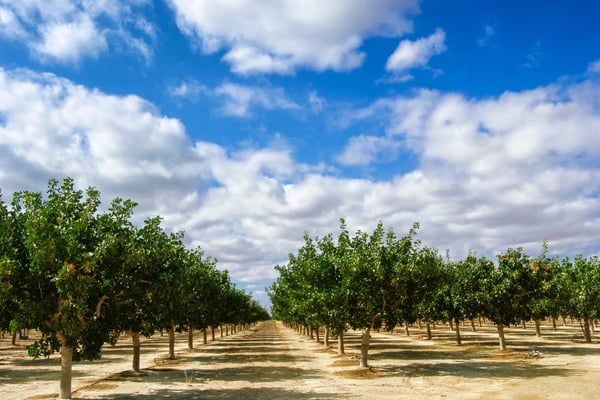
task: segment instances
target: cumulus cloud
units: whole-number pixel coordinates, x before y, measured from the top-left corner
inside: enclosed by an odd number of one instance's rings
[[[417,67],[425,67],[428,63],[431,57],[435,55],[440,54],[446,50],[445,41],[445,32],[438,28],[435,32],[426,38],[422,38],[412,41],[407,39],[400,42],[396,49],[388,59],[386,65],[386,70],[392,72],[400,72]]]
[[[379,138],[364,136],[349,141],[367,148],[364,156],[349,160],[360,164],[379,157],[385,146],[412,150],[418,161],[418,168],[377,181],[349,178],[326,172],[328,166],[302,164],[294,159],[292,149],[277,140],[265,147],[228,149],[207,141],[191,141],[180,121],[163,115],[151,104],[136,96],[114,96],[80,86],[54,75],[0,70],[0,180],[5,201],[15,189],[43,190],[49,177],[73,176],[78,184],[97,186],[106,198],[121,196],[141,202],[135,217],[139,220],[156,213],[164,217],[166,229],[183,229],[190,245],[199,245],[237,280],[259,284],[275,277],[272,267],[287,260],[287,254],[299,249],[304,231],[320,236],[337,231],[339,217],[345,217],[350,230],[372,231],[379,219],[402,235],[416,221],[421,223],[420,237],[424,243],[442,250],[450,249],[452,257],[461,258],[471,249],[492,258],[510,246],[522,246],[535,255],[545,238],[550,240],[551,250],[564,255],[597,253],[600,235],[599,160],[600,86],[593,78],[574,84],[562,83],[483,99],[467,98],[461,94],[424,90],[403,97],[383,98],[366,109],[352,113],[356,121],[377,118],[377,125],[384,123],[386,134]]]
[[[87,57],[94,58],[109,49],[112,42],[141,56],[147,62],[153,57],[150,42],[154,40],[155,34],[153,26],[136,12],[138,8],[147,6],[148,0],[138,0],[131,2],[123,2],[115,0],[108,0],[93,2],[82,0],[73,1],[67,0],[57,0],[50,2],[39,0],[22,1],[0,0],[0,35],[22,42],[31,50],[34,56],[46,62],[69,63],[76,63]]]
[[[365,56],[360,47],[364,39],[373,36],[397,37],[412,30],[411,16],[419,11],[417,0],[356,0],[336,2],[325,2],[313,0],[299,2],[290,0],[275,2],[264,0],[217,0],[209,2],[198,0],[169,0],[169,4],[176,14],[178,27],[205,53],[214,53],[220,50],[226,50],[223,60],[230,64],[232,71],[239,74],[270,73],[288,74],[301,67],[319,70],[349,70],[361,65]]]
[[[494,255],[510,246],[525,246],[528,251],[536,252],[544,238],[549,239],[555,250],[563,254],[579,251],[598,252],[597,239],[600,231],[592,227],[599,222],[600,202],[597,192],[600,182],[600,169],[596,161],[600,155],[600,85],[592,80],[574,85],[552,85],[522,92],[508,92],[496,97],[484,99],[469,99],[460,94],[423,90],[414,96],[380,100],[356,115],[360,118],[380,118],[383,112],[389,120],[387,140],[400,140],[417,155],[420,161],[419,173],[412,174],[422,182],[418,186],[424,192],[415,194],[413,201],[419,202],[414,219],[422,221],[423,233],[440,248],[449,248],[461,252],[470,248],[484,254]],[[401,212],[407,203],[399,201],[396,212]],[[396,188],[403,192],[408,186],[404,184]],[[455,234],[462,239],[452,239]]]

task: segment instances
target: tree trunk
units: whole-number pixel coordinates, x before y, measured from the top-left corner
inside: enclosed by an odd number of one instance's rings
[[[72,372],[72,368],[73,348],[69,346],[63,344],[61,347],[61,364],[60,387],[60,399],[71,399],[71,390]]]
[[[526,321],[524,320],[523,319],[522,324],[523,329],[527,329],[526,325]]]
[[[131,336],[132,340],[133,354],[132,365],[132,369],[137,372],[141,371],[140,370],[140,349],[141,351],[140,337],[138,332],[129,331],[129,335]]]
[[[551,317],[553,331],[554,329],[556,332],[557,328],[556,321],[556,317],[552,316]]]
[[[187,328],[188,338],[188,349],[191,350],[193,349],[193,328],[188,324]]]
[[[370,327],[366,329],[363,332],[361,339],[361,348],[360,367],[363,368],[367,368],[368,366],[368,353],[370,342],[370,335],[371,329]]]
[[[175,345],[175,324],[173,320],[172,319],[170,324],[169,331],[169,354],[168,358],[171,359],[175,359],[175,349],[174,351]]]
[[[329,343],[330,327],[328,326],[325,327],[324,345],[326,347],[330,346],[329,345]]]
[[[590,343],[591,341],[591,336],[589,320],[588,318],[584,318],[583,321],[583,325],[582,330],[583,328],[584,339],[586,343]]]
[[[207,336],[207,329],[205,328],[204,327],[202,331],[203,335],[203,344],[207,344],[208,343]]]
[[[407,322],[404,323],[405,330],[405,334],[406,336],[410,336],[409,327]]]
[[[315,334],[316,342],[319,343],[320,341],[319,331],[319,327],[316,327],[315,330]]]
[[[534,321],[536,334],[536,337],[541,337],[541,332],[540,321],[539,319],[535,319]]]
[[[499,349],[503,351],[506,350],[506,346],[504,332],[504,326],[502,323],[498,323],[497,326],[498,333],[499,339]]]
[[[212,325],[211,327],[211,335],[212,339],[210,340],[215,341],[215,329]]]
[[[456,341],[457,345],[462,345],[462,341],[460,331],[460,324],[458,319],[455,319],[456,335]]]
[[[222,339],[224,335],[224,330],[222,325],[220,325],[220,335]]]
[[[17,332],[16,330],[12,332],[11,344],[14,346],[15,344],[16,346],[16,342]]]
[[[476,332],[475,322],[474,319],[472,319],[470,320],[471,324],[472,332]]]
[[[338,333],[338,354],[345,354],[344,343],[344,331],[342,328]]]
[[[453,321],[451,318],[448,323],[449,325],[449,329],[452,331],[454,331]]]
[[[426,331],[428,340],[431,340],[432,338],[431,325],[429,319],[427,319],[426,322]]]

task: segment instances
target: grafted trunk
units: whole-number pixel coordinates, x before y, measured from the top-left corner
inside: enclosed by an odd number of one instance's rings
[[[506,346],[504,332],[504,326],[502,323],[498,323],[497,326],[498,333],[499,339],[499,349],[503,351],[506,350]]]
[[[132,362],[132,369],[137,372],[140,371],[140,358],[141,348],[140,337],[138,332],[129,331],[129,335],[131,336],[132,340],[133,355]]]
[[[342,328],[338,333],[338,354],[345,354],[344,343],[344,331]]]
[[[370,335],[371,329],[370,327],[366,329],[363,332],[361,339],[361,348],[360,367],[363,368],[367,368],[368,366],[368,353],[370,342]]]
[[[169,330],[169,354],[168,358],[171,359],[175,359],[175,324],[173,320],[171,320]]]
[[[71,399],[71,393],[72,371],[73,347],[62,344],[61,347],[61,365],[60,388],[60,399]]]

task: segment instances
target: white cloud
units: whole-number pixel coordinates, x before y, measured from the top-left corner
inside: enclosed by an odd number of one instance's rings
[[[418,0],[356,0],[323,2],[317,0],[297,1],[287,0],[275,2],[267,0],[216,0],[208,2],[197,0],[170,0],[169,4],[176,13],[178,26],[204,53],[214,53],[225,48],[226,53],[223,59],[231,65],[232,71],[240,74],[269,73],[289,74],[299,67],[304,67],[317,70],[347,70],[361,66],[365,55],[360,48],[363,39],[374,36],[384,36],[397,37],[412,30],[410,16],[418,12]]]
[[[171,96],[177,98],[187,99],[193,101],[197,99],[199,95],[210,92],[210,89],[206,86],[195,80],[181,82],[175,86],[170,87],[168,91]]]
[[[298,109],[299,105],[288,99],[282,89],[278,88],[265,88],[246,86],[233,83],[225,83],[214,89],[214,95],[224,98],[224,104],[220,111],[225,115],[239,117],[250,117],[253,108],[258,107],[266,109]]]
[[[371,136],[365,135],[361,135],[350,138],[349,142],[343,152],[336,159],[340,164],[348,166],[362,166],[370,164],[374,162],[385,161],[395,157],[396,153],[400,146],[400,142],[392,140],[386,137]]]
[[[0,0],[0,35],[23,42],[35,56],[46,62],[50,61],[60,63],[76,63],[87,57],[94,58],[106,51],[114,44],[117,48],[122,47],[139,55],[147,62],[152,58],[151,42],[155,39],[154,27],[136,12],[140,8],[145,7],[150,3],[146,0],[138,0],[126,3],[116,0],[90,1],[84,0],[54,0],[50,2],[39,0],[18,1]]]
[[[190,244],[200,245],[239,281],[263,282],[275,276],[272,267],[300,247],[304,230],[315,236],[337,231],[339,217],[346,218],[350,230],[372,230],[379,219],[402,235],[416,220],[421,223],[420,236],[424,243],[442,250],[450,249],[453,257],[463,257],[470,248],[491,258],[508,247],[521,245],[535,255],[545,237],[550,240],[551,250],[567,256],[579,252],[598,252],[600,203],[598,198],[600,143],[600,86],[592,79],[574,85],[560,84],[483,99],[471,99],[458,94],[424,90],[405,97],[380,99],[367,109],[348,115],[363,119],[376,118],[385,121],[387,136],[379,138],[364,137],[352,140],[367,147],[365,160],[379,155],[384,144],[392,148],[400,143],[414,152],[419,168],[376,182],[366,179],[352,179],[323,172],[328,166],[302,164],[293,158],[291,149],[279,141],[266,147],[229,150],[210,142],[192,142],[180,121],[162,115],[153,105],[136,96],[114,96],[82,87],[53,75],[0,70],[0,180],[5,201],[15,189],[43,190],[49,177],[73,176],[78,184],[98,186],[105,199],[120,196],[138,201],[137,220],[158,214],[164,217],[166,229],[183,229]]]
[[[317,112],[321,112],[327,103],[326,99],[322,97],[320,97],[316,91],[310,91],[308,95],[308,102],[310,107],[312,111]]]
[[[435,55],[440,54],[446,50],[445,41],[445,32],[438,28],[434,33],[427,37],[418,39],[413,41],[407,39],[400,42],[396,49],[388,59],[386,65],[386,70],[394,72],[400,72],[417,67],[426,67],[431,57]]]
[[[459,94],[423,90],[413,96],[382,100],[355,114],[360,118],[380,118],[383,113],[389,120],[387,140],[399,140],[416,154],[419,160],[420,192],[411,201],[419,202],[414,219],[422,222],[423,234],[439,248],[451,248],[454,252],[471,249],[492,256],[510,246],[525,246],[527,251],[537,252],[544,238],[549,239],[555,250],[563,254],[581,251],[599,252],[597,245],[600,229],[595,229],[600,213],[600,201],[597,190],[600,184],[600,167],[597,162],[600,155],[600,86],[592,80],[575,85],[552,85],[522,92],[507,92],[497,97],[482,99],[469,99]],[[395,212],[400,212],[407,203],[399,202]],[[409,186],[397,185],[397,191],[404,191]],[[361,148],[351,141],[348,148]],[[453,234],[460,235],[460,240],[452,239]]]
[[[596,61],[589,64],[587,72],[590,73],[600,73],[600,60],[596,60]]]
[[[66,62],[76,62],[85,56],[96,58],[99,54],[107,49],[107,43],[105,38],[97,31],[96,27],[89,17],[82,15],[80,20],[66,23],[61,23],[50,25],[46,25],[40,29],[42,38],[42,42],[34,46],[34,50],[42,57],[48,57]]]

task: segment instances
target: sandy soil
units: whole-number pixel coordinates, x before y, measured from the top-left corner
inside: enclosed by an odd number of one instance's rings
[[[131,357],[129,340],[125,337],[114,347],[106,346],[102,360],[74,364],[73,398],[84,399],[441,399],[449,400],[493,399],[594,399],[600,396],[600,345],[597,340],[591,344],[583,344],[577,326],[561,327],[555,332],[544,326],[543,338],[535,338],[532,329],[513,328],[506,331],[510,350],[503,352],[496,350],[497,342],[493,327],[481,327],[475,333],[463,327],[463,346],[456,346],[448,327],[438,327],[432,340],[423,340],[424,331],[414,328],[408,338],[403,331],[392,334],[372,333],[370,369],[360,369],[357,362],[359,334],[351,331],[347,336],[347,355],[336,355],[334,342],[327,350],[323,345],[284,327],[279,322],[268,321],[248,330],[204,344],[197,344],[194,350],[187,350],[186,335],[177,338],[177,360],[166,360],[167,339],[158,335],[144,341],[142,345],[142,373],[130,372]],[[47,399],[57,397],[60,363],[56,356],[46,360],[30,360],[25,354],[26,341],[20,341],[18,347],[11,346],[8,338],[0,340],[0,392],[4,399]],[[533,349],[539,352],[535,358],[530,356]]]

